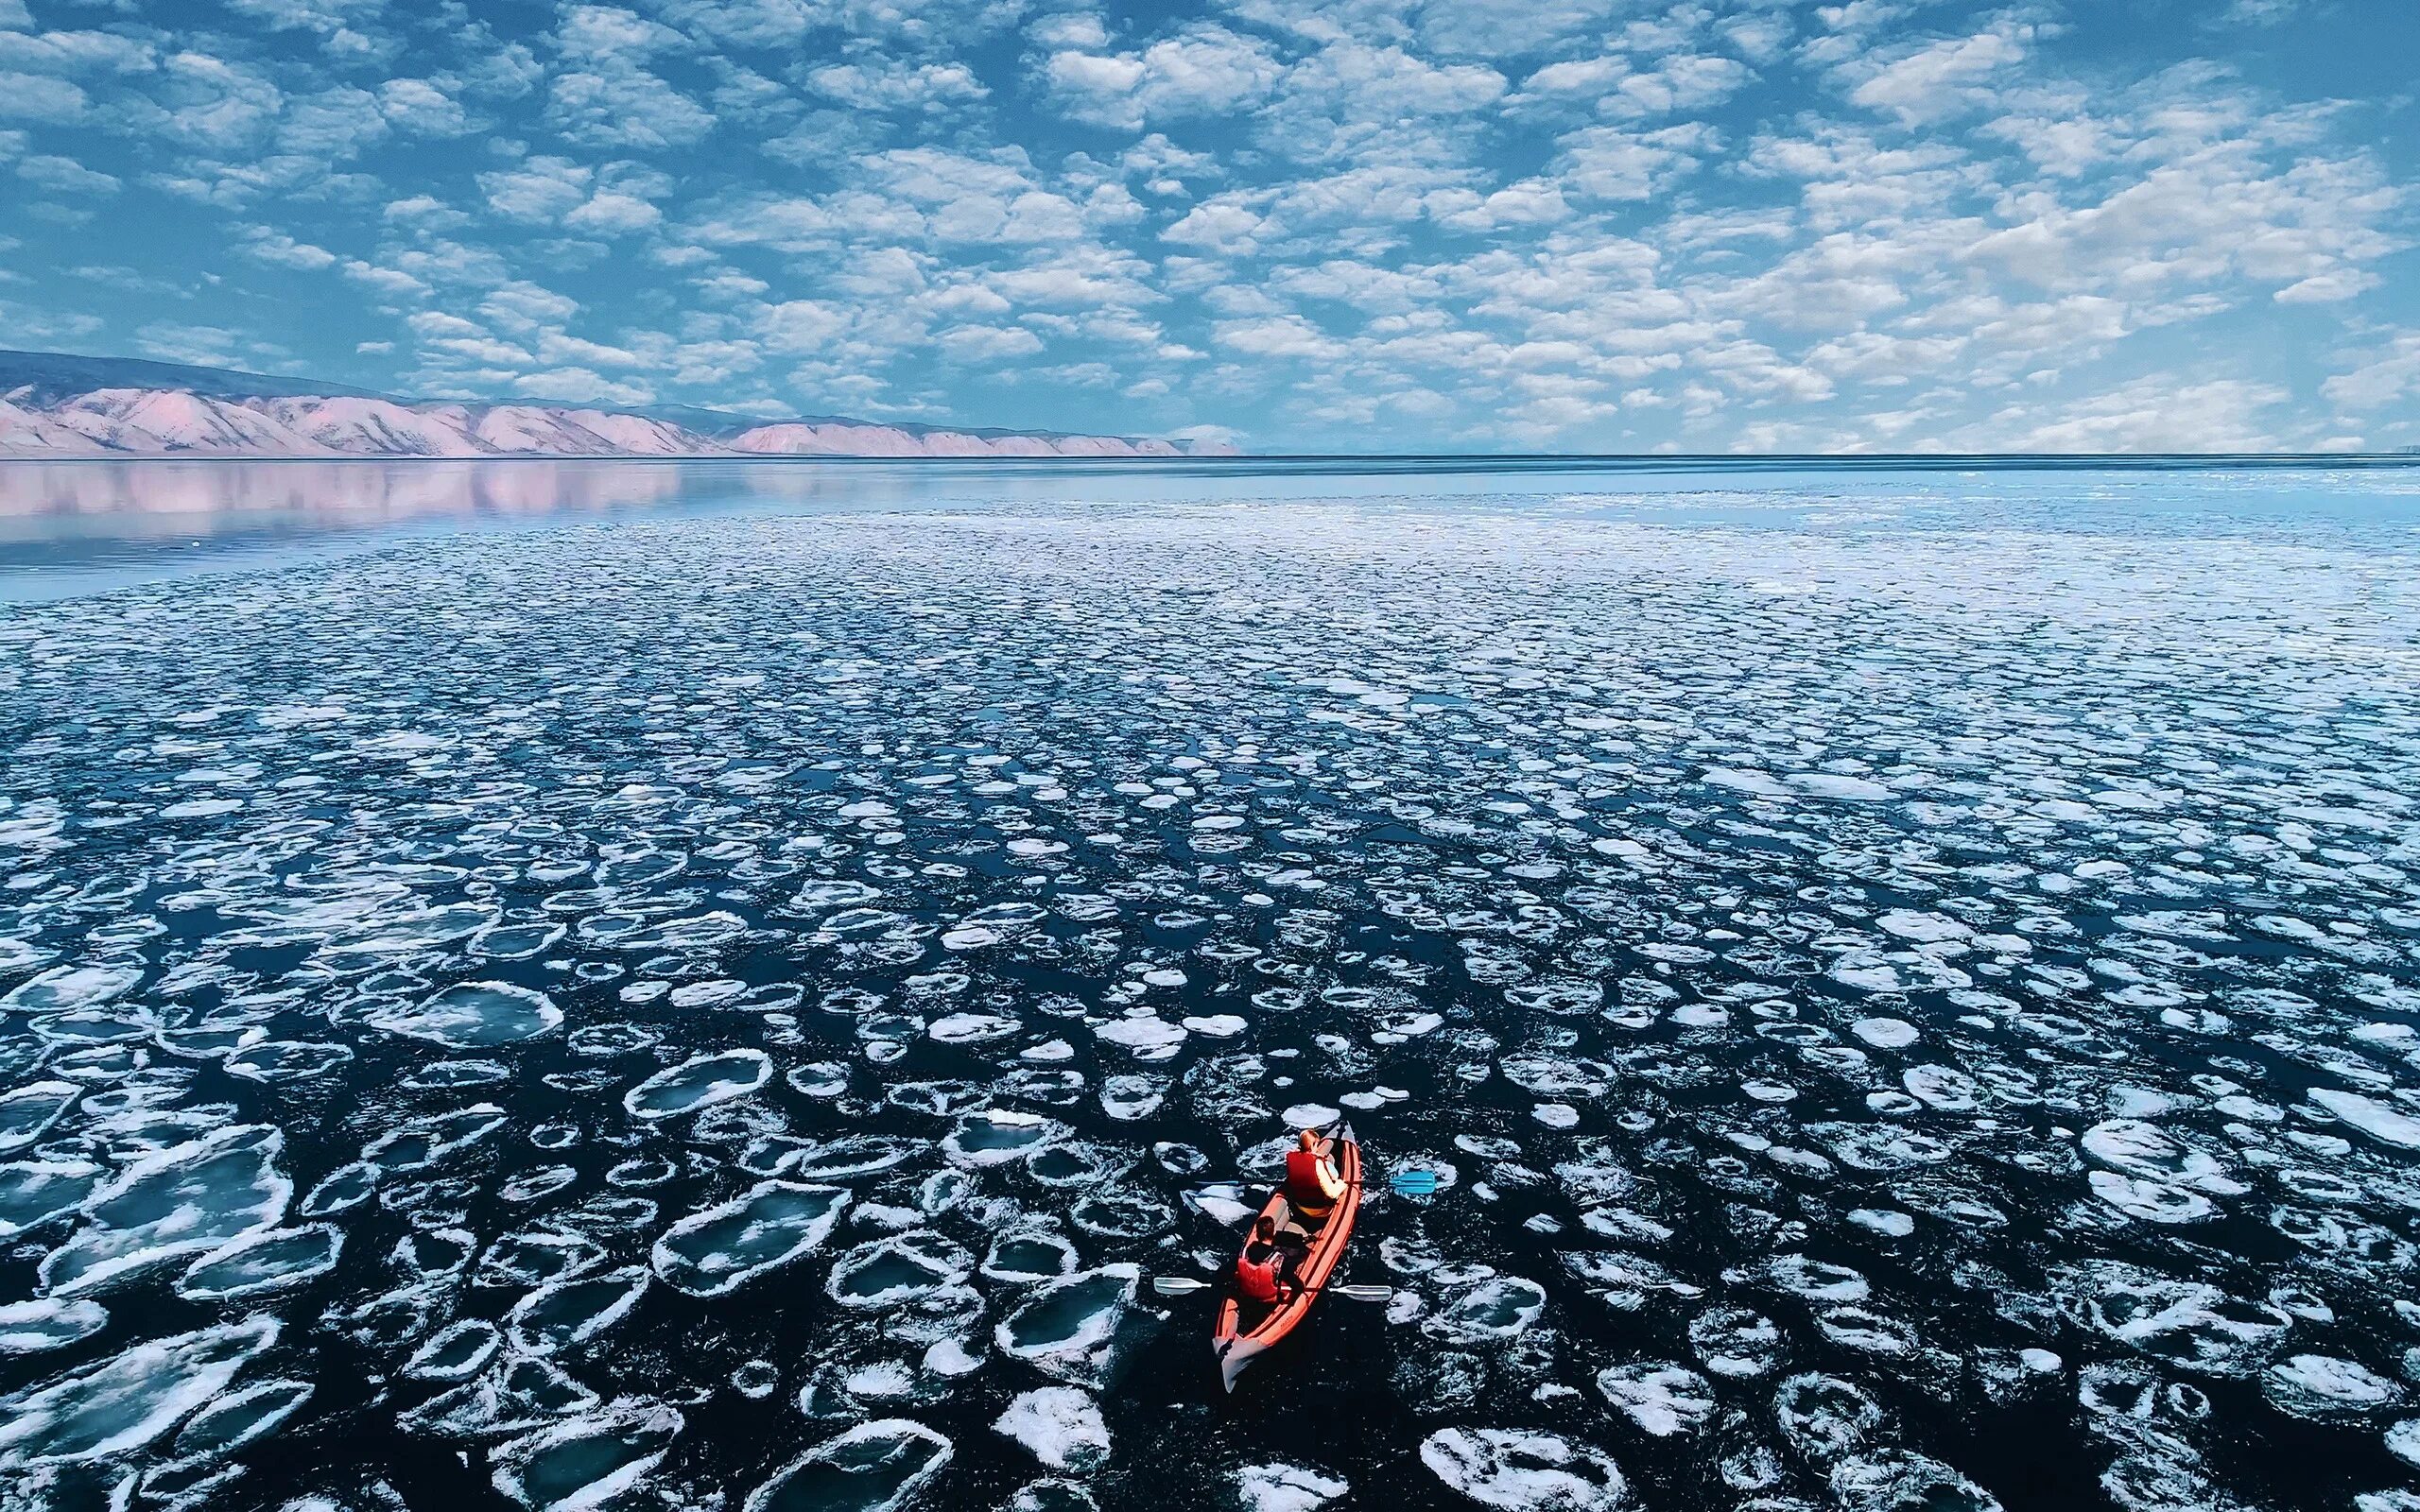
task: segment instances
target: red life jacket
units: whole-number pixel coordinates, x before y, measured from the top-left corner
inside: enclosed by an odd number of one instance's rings
[[[1289,1205],[1297,1211],[1310,1217],[1322,1216],[1337,1200],[1330,1195],[1322,1180],[1323,1153],[1297,1148],[1288,1153],[1286,1163],[1286,1193]]]
[[[1238,1260],[1236,1272],[1239,1288],[1247,1298],[1262,1303],[1274,1303],[1280,1300],[1279,1274],[1283,1254],[1275,1246],[1260,1246],[1255,1244],[1247,1247]],[[1256,1263],[1252,1257],[1254,1249],[1266,1249],[1265,1258]]]

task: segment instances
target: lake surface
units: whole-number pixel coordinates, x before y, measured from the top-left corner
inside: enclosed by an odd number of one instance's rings
[[[0,466],[0,1506],[1242,1508],[2407,1508],[2420,1446],[2420,471],[1221,466],[1135,468],[516,464]],[[1322,1300],[1304,1332],[1222,1394],[1207,1343],[1217,1294],[1157,1297],[1152,1278],[1220,1279],[1292,1126],[1349,1118],[1374,1175],[1343,1273],[1392,1301]]]

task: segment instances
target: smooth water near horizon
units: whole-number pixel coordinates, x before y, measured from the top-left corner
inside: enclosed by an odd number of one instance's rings
[[[953,1508],[2340,1509],[2405,1512],[2420,1434],[2420,472],[1332,469],[156,464],[0,471],[0,1508]],[[1216,1297],[1154,1297],[1150,1277],[1220,1278],[1291,1125],[1350,1118],[1375,1173],[1435,1172],[1433,1196],[1372,1189],[1343,1273],[1397,1288],[1391,1304],[1324,1298],[1303,1333],[1221,1394],[1207,1343]]]

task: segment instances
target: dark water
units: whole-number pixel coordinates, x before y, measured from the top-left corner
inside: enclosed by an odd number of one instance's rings
[[[526,528],[310,526],[202,574],[147,560],[125,529],[32,532],[125,587],[15,610],[0,626],[1,835],[0,1505],[204,1506],[1051,1507],[2292,1507],[2398,1512],[2419,1452],[2420,1304],[2411,1285],[2420,1125],[2420,518],[2409,473],[1561,476],[986,481],[806,507],[744,469],[596,472],[594,514],[539,508]],[[1377,1172],[1440,1172],[1432,1198],[1372,1192],[1346,1269],[1394,1301],[1323,1300],[1304,1333],[1221,1395],[1206,1344],[1214,1297],[1155,1298],[1150,1277],[1219,1277],[1289,1125],[1350,1116]]]

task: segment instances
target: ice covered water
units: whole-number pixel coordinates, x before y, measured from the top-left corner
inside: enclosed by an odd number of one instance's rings
[[[51,1507],[1277,1508],[2393,1508],[2420,1450],[2420,501],[2406,472],[2358,477],[1841,478],[1441,507],[1417,499],[715,519],[421,542],[352,560],[157,585],[12,611],[0,626],[0,1504]],[[1373,1181],[1344,1277],[1395,1288],[1384,1305],[1336,1299],[1223,1396],[1206,1345],[1216,1293],[1161,1298],[1151,1277],[1219,1278],[1297,1124],[1343,1116],[1364,1140]]]

